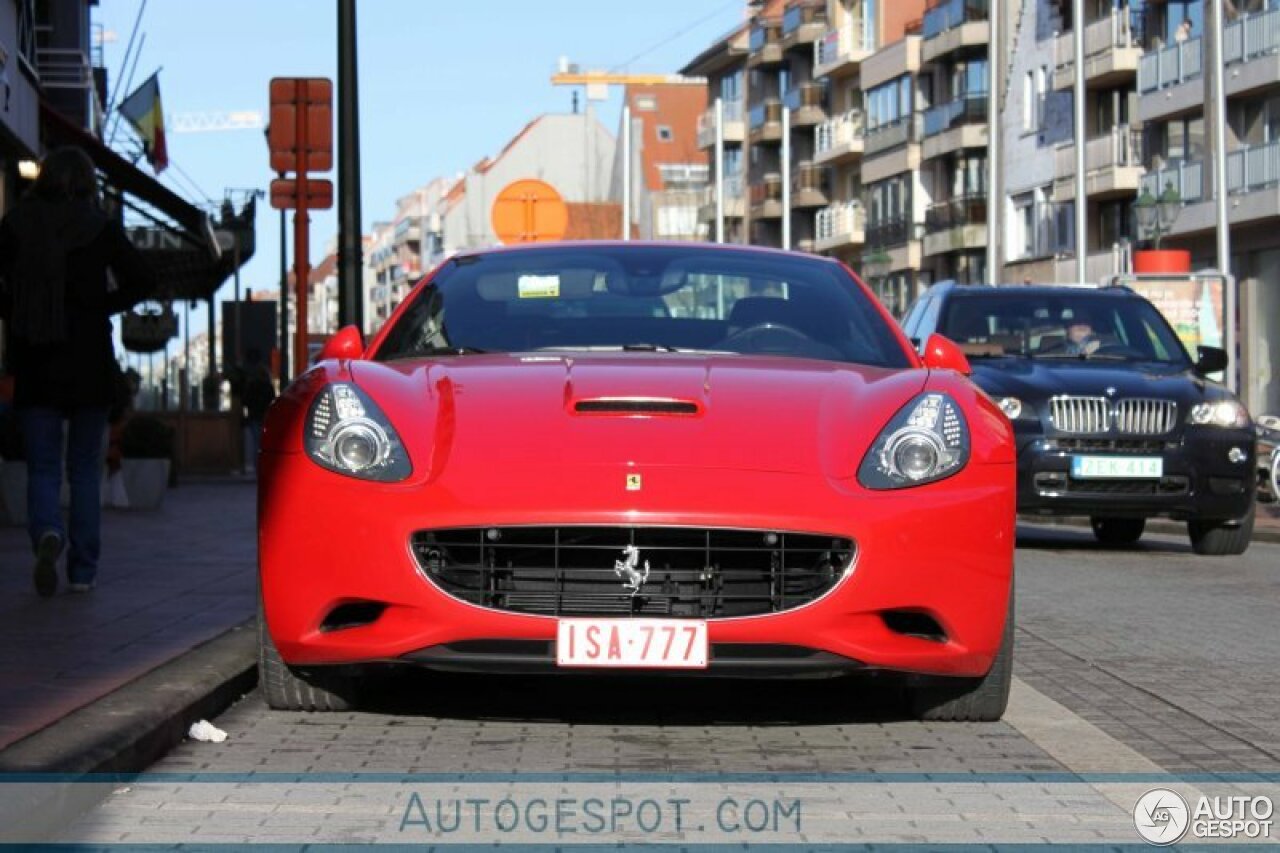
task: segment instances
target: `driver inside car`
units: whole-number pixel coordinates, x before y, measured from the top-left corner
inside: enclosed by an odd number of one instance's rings
[[[1071,355],[1091,355],[1101,347],[1103,342],[1095,333],[1088,315],[1076,310],[1071,317],[1065,321],[1066,340],[1065,345],[1065,351]]]

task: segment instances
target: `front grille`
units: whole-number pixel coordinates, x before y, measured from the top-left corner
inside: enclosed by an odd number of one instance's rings
[[[1171,432],[1177,424],[1177,403],[1169,400],[1140,398],[1122,399],[1114,403],[1103,397],[1062,396],[1050,399],[1050,415],[1054,428],[1061,433],[1088,435],[1097,435],[1112,432],[1137,435],[1162,435]]]
[[[1066,433],[1089,434],[1104,433],[1108,431],[1110,426],[1110,404],[1106,398],[1096,397],[1056,397],[1050,400],[1050,414],[1054,426],[1058,431]]]
[[[1161,435],[1172,431],[1176,423],[1177,404],[1171,400],[1131,398],[1118,401],[1114,410],[1114,420],[1117,431],[1121,433],[1147,435]]]
[[[811,602],[833,588],[853,561],[853,541],[828,535],[779,531],[666,527],[515,526],[423,530],[412,535],[412,548],[424,576],[448,594],[481,607],[524,613],[563,616],[653,616],[683,618],[711,618],[778,613]],[[625,583],[643,574],[648,571],[635,595]]]
[[[1105,451],[1157,453],[1178,448],[1178,442],[1159,439],[1122,439],[1100,438],[1060,438],[1047,440],[1048,446],[1059,450],[1079,452],[1096,452]]]
[[[1103,480],[1067,478],[1067,491],[1072,494],[1119,495],[1177,495],[1186,494],[1191,486],[1188,477],[1177,475],[1169,475],[1158,481],[1146,480]]]

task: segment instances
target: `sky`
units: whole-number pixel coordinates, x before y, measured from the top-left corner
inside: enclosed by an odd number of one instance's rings
[[[394,215],[396,199],[436,176],[455,174],[498,150],[530,119],[541,113],[571,111],[571,89],[548,82],[562,55],[584,68],[644,72],[674,72],[743,19],[744,0],[540,0],[489,0],[483,3],[434,0],[361,0],[357,3],[363,229]],[[336,76],[337,0],[101,0],[92,16],[107,32],[103,51],[112,94],[128,80],[122,69],[126,46],[142,5],[138,59],[131,83],[134,88],[157,69],[165,112],[258,110],[266,115],[269,79],[278,76]],[[243,131],[171,134],[167,138],[171,166],[160,179],[191,201],[202,195],[220,202],[226,189],[265,189],[271,178],[262,132]],[[279,278],[279,215],[263,200],[258,208],[256,256],[243,268],[243,286],[257,290],[276,290]],[[326,243],[336,235],[336,215],[331,211],[313,216],[312,261],[319,261]],[[605,126],[617,132],[620,97],[596,106]],[[220,298],[231,299],[231,283],[226,284]],[[205,327],[193,314],[193,333]]]

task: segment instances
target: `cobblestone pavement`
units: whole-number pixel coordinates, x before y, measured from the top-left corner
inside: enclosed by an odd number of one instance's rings
[[[1243,559],[1197,558],[1180,539],[1154,536],[1128,552],[1100,549],[1085,530],[1026,526],[1020,530],[1018,659],[1013,702],[1004,722],[984,725],[926,724],[902,719],[891,691],[873,679],[752,684],[690,681],[499,678],[409,672],[382,683],[375,706],[355,714],[272,713],[254,693],[216,721],[230,736],[224,744],[185,743],[152,770],[177,776],[123,787],[65,831],[66,841],[389,841],[469,840],[424,833],[409,805],[418,788],[460,796],[488,784],[488,795],[556,796],[603,784],[610,791],[651,782],[698,799],[747,790],[807,798],[805,830],[752,836],[757,841],[1021,842],[1136,843],[1133,809],[1138,796],[1161,780],[1190,797],[1212,790],[1276,796],[1280,773],[1280,719],[1273,713],[1280,695],[1280,622],[1273,613],[1280,584],[1280,546],[1256,544]],[[686,828],[677,840],[745,840],[731,834],[706,837]],[[1228,779],[1184,774],[1244,771],[1265,775]],[[505,838],[555,842],[567,838],[524,833]]]

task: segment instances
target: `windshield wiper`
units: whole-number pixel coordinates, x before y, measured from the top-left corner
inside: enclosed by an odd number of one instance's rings
[[[639,352],[681,352],[678,348],[673,346],[662,344],[643,342],[637,343],[629,343],[621,346],[622,351]]]
[[[410,350],[400,357],[409,358],[428,357],[446,355],[471,355],[486,354],[491,351],[469,346],[438,346],[436,347],[427,347]]]
[[[537,347],[532,351],[580,351],[595,352],[620,350],[626,352],[664,352],[675,353],[693,351],[679,348],[670,345],[644,342],[616,345],[583,345],[577,346],[567,345]]]

